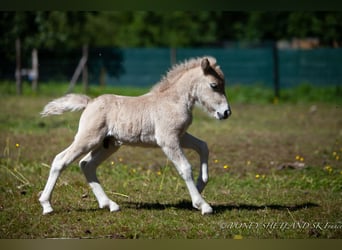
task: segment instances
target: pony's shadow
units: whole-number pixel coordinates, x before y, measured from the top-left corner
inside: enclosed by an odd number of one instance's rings
[[[211,204],[215,214],[222,213],[226,211],[230,211],[235,209],[240,210],[248,210],[252,211],[268,209],[275,210],[295,211],[310,208],[319,207],[319,205],[311,202],[306,202],[299,204],[291,205],[269,204],[264,205],[242,204],[231,204],[225,203]],[[191,202],[183,200],[176,203],[162,203],[156,202],[152,203],[140,202],[124,202],[122,205],[129,208],[148,210],[163,210],[171,208],[186,210],[190,210],[194,209]]]

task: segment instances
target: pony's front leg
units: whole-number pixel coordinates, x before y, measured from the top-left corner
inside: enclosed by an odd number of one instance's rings
[[[193,180],[191,166],[184,155],[180,146],[181,145],[175,145],[171,146],[161,146],[164,152],[173,163],[181,176],[184,180],[189,191],[192,201],[192,206],[200,210],[202,214],[208,214],[213,212],[213,210],[209,204],[204,200],[196,187]]]
[[[188,133],[185,133],[181,139],[181,146],[184,148],[192,149],[194,150],[199,154],[200,158],[200,168],[199,175],[197,181],[197,185],[196,185],[199,192],[201,193],[205,187],[209,179],[208,170],[208,160],[209,152],[207,144],[203,141],[195,137]]]

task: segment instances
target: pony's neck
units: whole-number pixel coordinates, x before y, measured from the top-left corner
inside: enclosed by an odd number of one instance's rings
[[[196,79],[198,75],[197,73],[196,75],[196,69],[191,69],[183,75],[177,79],[175,81],[170,88],[170,91],[173,91],[173,95],[175,95],[179,101],[181,103],[186,106],[186,108],[190,111],[191,111],[194,105],[197,100],[196,91],[197,86],[196,85]]]

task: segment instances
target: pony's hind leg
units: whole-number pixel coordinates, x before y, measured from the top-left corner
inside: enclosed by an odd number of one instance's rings
[[[73,142],[69,147],[55,157],[52,164],[47,182],[39,200],[43,208],[43,214],[47,214],[52,212],[53,210],[50,203],[51,196],[54,188],[56,184],[57,180],[61,173],[65,168],[79,157],[87,153],[100,145],[103,139],[100,132],[96,134],[88,132],[95,127],[88,126],[87,130],[80,129],[78,133],[77,133]]]
[[[120,207],[116,203],[108,198],[103,189],[97,177],[96,172],[98,165],[106,159],[112,154],[120,148],[106,139],[104,141],[104,145],[102,145],[96,149],[88,153],[79,163],[79,165],[83,172],[98,202],[100,208],[104,208],[108,207],[111,212],[118,211]]]
[[[44,189],[39,199],[40,202],[43,208],[43,214],[47,214],[52,212],[53,210],[50,203],[51,196],[54,188],[56,184],[58,178],[63,170],[76,159],[83,154],[87,152],[87,148],[78,146],[80,145],[74,141],[69,147],[57,155],[56,156],[53,161],[51,167],[48,179]]]

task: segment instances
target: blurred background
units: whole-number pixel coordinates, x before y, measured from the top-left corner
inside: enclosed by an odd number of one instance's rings
[[[342,81],[342,12],[221,12],[199,11],[194,12],[182,11],[163,12],[135,11],[84,12],[50,11],[36,11],[32,12],[0,12],[0,29],[2,33],[0,40],[0,81],[7,83],[16,80],[16,93],[21,95],[23,84],[32,86],[32,91],[39,91],[39,85],[51,82],[67,82],[69,93],[79,81],[86,92],[89,86],[111,86],[148,88],[155,84],[172,65],[191,57],[211,55],[216,57],[227,78],[227,84],[231,86],[259,86],[271,89],[274,96],[278,97],[281,90],[301,86],[334,87],[339,93]]]

